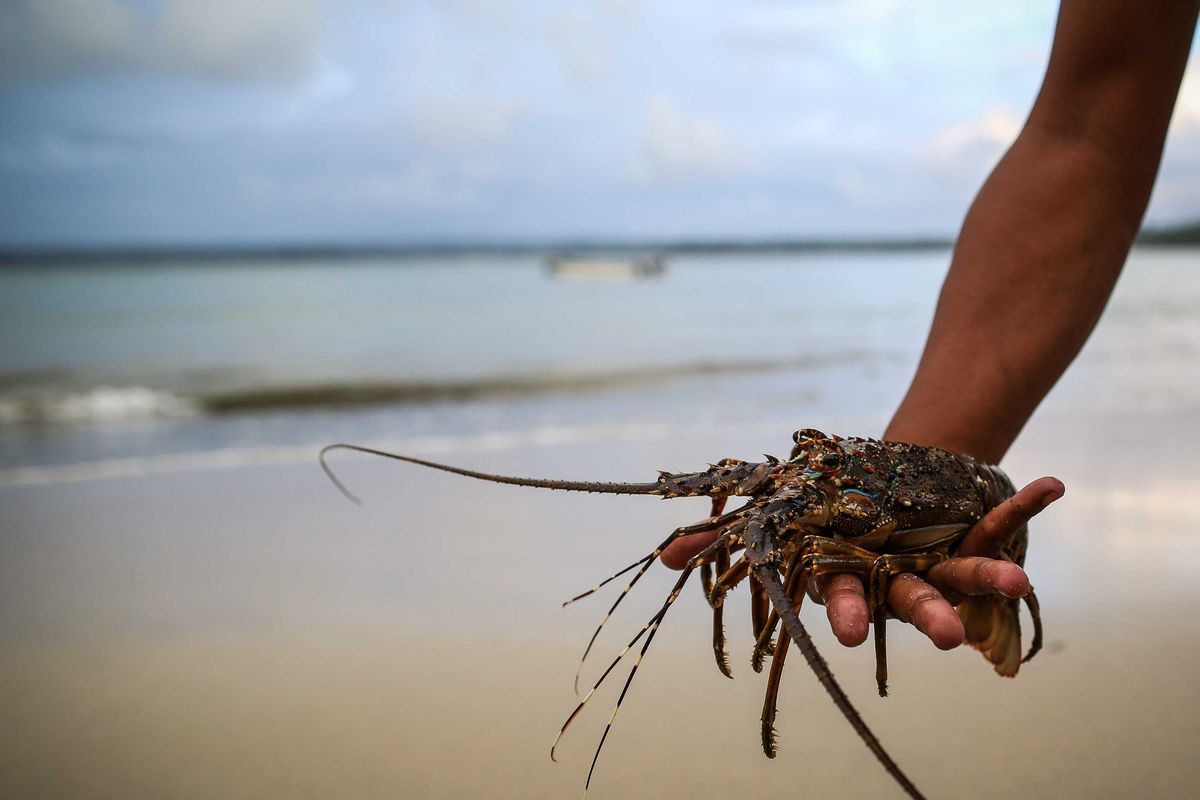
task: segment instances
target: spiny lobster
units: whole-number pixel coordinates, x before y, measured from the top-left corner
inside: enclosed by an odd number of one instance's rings
[[[768,456],[762,463],[725,459],[695,474],[661,472],[654,483],[610,483],[518,478],[479,472],[351,444],[333,444],[321,450],[320,461],[328,476],[349,499],[359,502],[331,471],[325,457],[333,449],[349,449],[497,483],[583,492],[654,495],[666,498],[705,496],[713,499],[710,519],[676,529],[652,552],[565,604],[587,597],[620,576],[638,569],[593,633],[582,658],[586,660],[602,628],[619,604],[669,545],[680,536],[707,532],[717,539],[687,562],[663,605],[622,650],[566,720],[551,749],[551,758],[560,738],[627,653],[645,637],[593,757],[584,788],[585,795],[615,715],[665,615],[694,571],[700,570],[703,591],[713,610],[713,649],[719,670],[730,678],[722,616],[725,596],[743,581],[750,587],[754,640],[752,667],[759,673],[767,656],[772,658],[762,716],[762,745],[768,758],[776,755],[774,720],[780,680],[789,646],[794,643],[847,720],[897,783],[913,798],[923,798],[861,718],[813,643],[797,614],[812,576],[853,572],[864,579],[874,634],[878,691],[886,696],[887,665],[885,639],[888,585],[892,576],[904,572],[920,573],[955,555],[969,527],[1015,492],[1007,476],[999,468],[942,449],[865,438],[828,436],[811,428],[795,432],[795,445],[787,461]],[[1042,631],[1037,598],[1031,590],[1025,597],[1035,629],[1029,652],[1021,659],[1018,600],[987,596],[967,598],[958,608],[968,639],[1003,676],[1011,676],[1042,647]],[[1003,557],[1023,565],[1028,538],[1024,525],[1008,542]],[[724,512],[730,496],[748,498],[742,507]],[[781,624],[785,634],[773,639]]]

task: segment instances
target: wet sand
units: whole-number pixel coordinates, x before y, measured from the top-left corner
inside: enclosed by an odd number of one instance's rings
[[[636,557],[671,527],[703,514],[702,506],[528,491],[477,484],[395,465],[346,459],[345,475],[369,502],[356,509],[330,490],[317,468],[282,467],[5,489],[0,494],[4,532],[0,574],[0,691],[7,723],[0,727],[0,795],[8,797],[575,797],[582,788],[591,754],[619,687],[609,685],[564,741],[558,765],[548,759],[549,743],[575,702],[570,679],[586,638],[614,595],[562,610],[558,602]],[[816,641],[864,715],[912,778],[932,797],[1179,797],[1200,786],[1200,692],[1193,677],[1200,649],[1197,487],[1188,446],[1200,429],[1196,415],[1174,414],[1146,419],[1042,417],[1026,433],[1006,466],[1019,482],[1047,473],[1064,477],[1069,496],[1035,525],[1029,568],[1042,599],[1048,648],[1013,680],[999,679],[973,651],[938,653],[898,623],[891,626],[891,698],[874,697],[872,652],[837,648],[825,629]],[[706,613],[697,587],[690,587],[671,614],[631,690],[597,769],[592,797],[899,796],[798,659],[788,667],[780,704],[780,758],[769,762],[758,748],[758,721],[764,677],[749,670],[748,609],[740,597],[727,614],[735,681],[723,679],[712,664]],[[725,456],[786,449],[759,438],[717,434],[682,441],[479,453],[468,464],[526,474],[637,479],[647,466],[679,468]],[[586,675],[594,678],[664,596],[672,577],[656,569],[602,638]],[[805,616],[817,630],[820,610]]]

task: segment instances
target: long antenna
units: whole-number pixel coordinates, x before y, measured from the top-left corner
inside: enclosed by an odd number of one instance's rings
[[[319,458],[322,467],[335,486],[350,500],[361,506],[361,500],[349,490],[335,475],[326,460],[326,455],[332,450],[345,449],[402,461],[467,477],[497,483],[559,490],[632,495],[662,495],[665,491],[659,483],[615,483],[523,478],[486,473],[452,466],[348,443],[337,443],[326,446],[320,451]]]

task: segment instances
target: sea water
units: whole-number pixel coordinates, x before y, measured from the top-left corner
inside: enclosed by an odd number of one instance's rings
[[[780,427],[780,454],[792,429],[835,421],[865,435],[879,434],[914,370],[950,257],[949,250],[674,256],[662,277],[612,282],[556,280],[537,256],[349,257],[11,265],[0,271],[0,486],[311,460],[322,443],[350,440],[430,454],[580,441],[679,436],[690,430],[763,425]],[[1046,403],[1049,408],[1128,411],[1200,408],[1200,249],[1135,249],[1108,311],[1084,353]]]

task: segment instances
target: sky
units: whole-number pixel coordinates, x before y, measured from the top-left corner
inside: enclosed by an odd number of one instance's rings
[[[965,3],[960,0],[745,0],[594,0],[0,0],[0,247],[290,243],[381,243],[953,235],[978,185],[1018,131],[1041,83],[1057,10],[1054,2]],[[1200,60],[1193,52],[1148,221],[1169,224],[1200,219]]]

